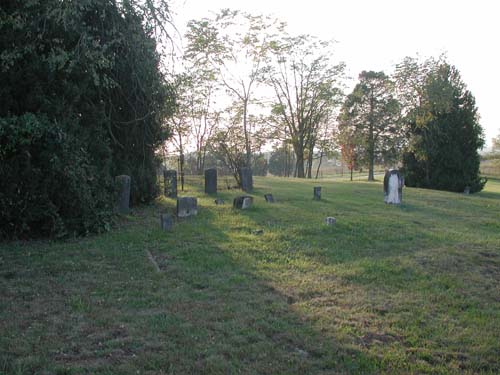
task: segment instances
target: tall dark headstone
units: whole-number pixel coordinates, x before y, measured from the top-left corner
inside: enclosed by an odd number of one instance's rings
[[[314,200],[321,200],[321,187],[314,187],[313,190],[313,194]]]
[[[198,212],[197,207],[197,198],[193,197],[180,197],[182,198],[177,198],[177,217],[187,217],[197,215]]]
[[[251,168],[247,167],[242,167],[239,172],[240,179],[241,183],[241,187],[243,191],[248,192],[252,192],[253,188],[253,181],[252,172]]]
[[[386,172],[384,179],[384,202],[390,204],[401,204],[402,200],[402,189],[404,184],[404,180],[402,176],[398,170],[393,169]]]
[[[164,170],[164,194],[166,197],[175,198],[177,197],[177,171],[175,170]]]
[[[115,177],[115,183],[117,194],[117,201],[116,210],[120,213],[124,214],[129,212],[130,192],[131,184],[131,180],[130,176],[126,175],[120,175]]]
[[[208,194],[216,194],[217,192],[217,169],[215,168],[211,168],[213,169],[209,169],[205,170],[205,193]]]

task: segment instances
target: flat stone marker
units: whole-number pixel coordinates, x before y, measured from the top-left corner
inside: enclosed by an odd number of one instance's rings
[[[173,221],[173,216],[170,214],[161,214],[160,216],[160,220],[161,228],[166,231],[169,231],[173,229],[174,219]]]
[[[177,197],[177,171],[175,170],[165,170],[164,173],[164,194],[166,197],[175,198]]]
[[[208,194],[216,194],[217,192],[217,169],[213,168],[205,170],[205,193]]]
[[[266,201],[266,202],[270,203],[274,203],[275,202],[272,194],[265,194],[264,197]]]
[[[130,195],[131,181],[131,177],[127,175],[120,175],[115,177],[115,184],[118,196],[117,197],[116,209],[118,213],[124,214],[128,213],[130,209],[129,210]]]
[[[253,181],[252,172],[251,168],[246,167],[242,167],[239,172],[242,190],[249,193],[252,192],[253,188]]]
[[[239,209],[247,209],[251,207],[253,202],[253,197],[247,196],[240,196],[233,199],[233,207]]]
[[[216,205],[223,205],[225,203],[223,199],[219,198],[216,198],[218,199],[214,199],[216,200],[214,201]]]
[[[402,176],[398,170],[394,169],[393,170],[387,171],[384,177],[384,202],[387,204],[401,204],[402,198],[402,188],[404,184],[404,180]]]
[[[177,217],[186,217],[193,216],[197,215],[198,212],[197,207],[197,198],[193,197],[180,197],[182,198],[177,198]]]
[[[314,200],[321,200],[321,187],[314,187],[313,190],[313,194]]]
[[[336,223],[336,218],[334,217],[326,217],[325,222],[328,225],[335,225]]]

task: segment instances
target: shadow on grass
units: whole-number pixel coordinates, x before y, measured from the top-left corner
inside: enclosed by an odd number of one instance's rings
[[[177,222],[174,232],[159,231],[159,212],[173,209],[169,203],[137,210],[131,224],[106,235],[69,243],[49,243],[33,248],[28,245],[0,246],[0,285],[2,304],[0,318],[0,372],[11,373],[48,372],[52,373],[133,374],[137,372],[187,374],[251,373],[256,374],[307,374],[339,372],[360,373],[375,372],[379,365],[377,359],[337,342],[334,336],[318,331],[315,325],[295,308],[291,299],[276,288],[271,280],[264,279],[258,268],[245,253],[250,250],[253,224],[241,218],[235,224],[234,217],[241,215],[229,206],[213,206],[209,211],[202,206],[198,217]],[[147,257],[146,250],[151,253],[160,266],[161,272],[156,272]],[[226,222],[226,231],[211,224],[217,222]],[[234,251],[234,245],[242,248]]]

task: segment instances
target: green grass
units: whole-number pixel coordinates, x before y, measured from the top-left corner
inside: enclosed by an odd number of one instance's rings
[[[483,192],[471,195],[405,188],[402,206],[384,205],[381,183],[335,181],[298,181],[293,179],[257,178],[252,209],[236,212],[230,204],[237,191],[224,189],[220,194],[227,204],[216,207],[213,197],[204,196],[200,182],[192,181],[184,195],[198,196],[199,216],[176,222],[173,232],[160,231],[159,213],[173,210],[176,202],[162,197],[155,205],[136,209],[121,220],[117,229],[103,235],[62,242],[20,242],[0,244],[0,374],[240,374],[425,373],[500,373],[500,180],[490,180]],[[312,201],[312,186],[322,185],[323,201]],[[278,202],[268,205],[262,195],[270,191]],[[326,215],[338,218],[335,226],[324,225]],[[157,272],[146,253],[150,252],[162,272]]]

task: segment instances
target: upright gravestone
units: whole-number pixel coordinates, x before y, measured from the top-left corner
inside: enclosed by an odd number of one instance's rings
[[[177,171],[175,170],[165,170],[164,173],[164,194],[166,197],[175,198],[177,197]]]
[[[398,170],[394,169],[393,170],[387,171],[384,177],[384,202],[388,204],[401,204],[402,198],[402,189],[404,184],[404,180],[402,176]]]
[[[314,200],[321,200],[321,187],[315,187],[313,188]]]
[[[173,218],[171,214],[167,214],[165,213],[160,215],[160,219],[161,227],[163,230],[168,231],[172,230],[173,226]]]
[[[233,207],[239,209],[247,209],[251,207],[253,202],[253,198],[250,196],[240,196],[233,199]]]
[[[251,168],[246,167],[242,167],[239,172],[240,179],[241,183],[241,187],[243,191],[248,192],[252,192],[253,188],[253,181],[252,172]]]
[[[215,168],[211,168],[213,169],[209,169],[205,170],[205,193],[208,194],[216,194],[217,192],[217,169]]]
[[[115,177],[115,182],[117,194],[117,201],[116,210],[120,213],[124,214],[129,212],[130,192],[131,184],[131,180],[130,176],[126,175],[120,175]]]
[[[264,197],[266,201],[266,202],[270,203],[274,203],[274,199],[272,194],[265,194]]]
[[[193,197],[180,197],[182,198],[177,198],[177,217],[187,217],[197,215],[198,212],[197,207],[197,198]]]

